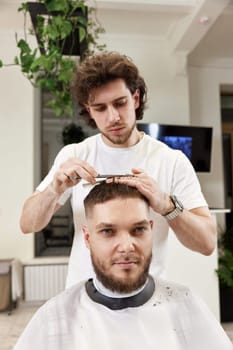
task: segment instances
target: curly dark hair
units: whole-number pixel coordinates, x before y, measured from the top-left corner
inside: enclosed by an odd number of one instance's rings
[[[105,52],[94,55],[87,56],[79,65],[73,81],[71,89],[74,100],[80,107],[80,115],[85,119],[86,123],[96,129],[96,123],[90,116],[89,112],[86,110],[85,105],[88,102],[90,94],[93,89],[97,88],[117,79],[122,79],[132,94],[138,89],[140,92],[140,104],[136,111],[136,119],[138,120],[142,119],[147,99],[147,88],[144,80],[140,75],[137,67],[129,57],[115,52]]]

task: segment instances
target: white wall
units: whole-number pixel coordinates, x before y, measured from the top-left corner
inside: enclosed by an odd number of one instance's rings
[[[144,122],[158,122],[179,124],[180,123],[189,124],[189,101],[188,80],[187,76],[176,72],[176,59],[172,58],[164,42],[159,40],[159,41],[147,36],[123,35],[119,36],[113,35],[105,35],[105,41],[108,50],[118,51],[131,57],[137,65],[146,82],[148,89],[148,109],[145,111]]]
[[[14,67],[0,69],[0,157],[1,161],[0,184],[0,258],[6,258],[17,257],[22,259],[26,259],[33,256],[33,235],[24,236],[21,232],[19,226],[19,218],[23,202],[32,190],[34,185],[33,180],[33,147],[34,143],[33,136],[34,121],[33,106],[33,90],[30,84],[22,75],[18,68]],[[8,32],[0,32],[1,58],[6,62],[12,62],[15,52],[15,46],[14,31]]]
[[[199,67],[191,66],[189,68],[190,103],[191,118],[191,122],[197,124],[211,126],[214,128],[211,174],[199,174],[199,178],[201,182],[203,190],[210,206],[224,208],[224,183],[223,170],[222,147],[221,122],[220,88],[224,84],[233,84],[233,66],[221,65],[216,62],[215,65],[211,64],[208,66]]]

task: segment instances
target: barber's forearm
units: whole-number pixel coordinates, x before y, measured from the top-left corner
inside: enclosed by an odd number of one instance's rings
[[[30,197],[26,201],[23,208],[20,220],[20,226],[23,233],[37,232],[43,229],[50,221],[53,215],[60,206],[57,202],[59,197],[59,195],[53,190],[51,186],[49,186],[42,192],[36,192]]]
[[[209,213],[208,208],[200,208],[190,211],[184,210],[184,212],[168,223],[172,229],[181,243],[188,248],[192,250],[200,253],[206,255],[210,255],[216,247],[216,240],[217,236],[216,227],[215,223],[212,217]]]

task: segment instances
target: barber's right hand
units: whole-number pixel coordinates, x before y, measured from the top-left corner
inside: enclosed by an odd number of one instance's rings
[[[77,184],[83,179],[92,184],[96,182],[95,178],[98,174],[93,167],[89,165],[86,161],[75,158],[69,158],[66,162],[62,163],[56,173],[55,172],[54,178],[51,184],[52,189],[59,195],[63,193],[67,189]]]

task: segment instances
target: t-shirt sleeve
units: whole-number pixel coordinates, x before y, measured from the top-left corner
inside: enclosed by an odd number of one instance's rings
[[[195,171],[191,163],[187,157],[181,152],[177,150],[178,154],[176,161],[173,172],[172,185],[172,194],[176,195],[181,201],[186,209],[188,210],[199,207],[208,206],[201,189],[201,187]]]
[[[49,172],[39,185],[37,186],[36,190],[41,192],[45,190],[52,181],[56,172],[62,163],[63,163],[68,159],[75,156],[74,147],[73,145],[68,145],[64,147],[63,147],[57,155],[51,168]],[[63,205],[67,201],[71,194],[72,190],[73,189],[69,188],[61,195],[58,201],[58,204]]]

